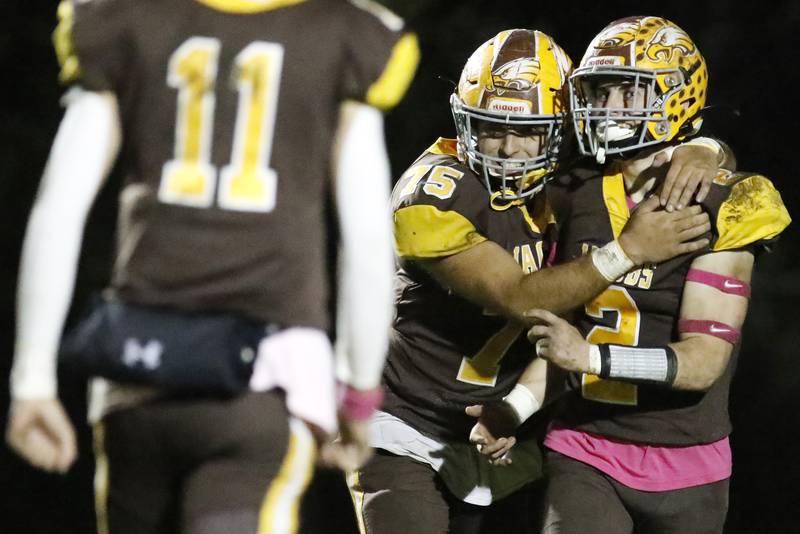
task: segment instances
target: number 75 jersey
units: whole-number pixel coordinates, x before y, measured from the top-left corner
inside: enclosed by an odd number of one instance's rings
[[[123,298],[146,304],[171,306],[191,310],[225,310],[277,324],[328,328],[325,206],[328,199],[331,149],[341,101],[352,99],[384,109],[392,107],[403,95],[413,75],[419,55],[415,36],[404,32],[402,20],[369,2],[325,0],[266,0],[259,2],[236,0],[66,0],[59,6],[60,23],[54,35],[63,82],[99,92],[112,91],[118,99],[123,135],[120,171],[124,174],[113,285]]]
[[[419,158],[396,184],[392,197],[398,266],[395,289],[397,310],[384,377],[386,388],[385,410],[420,430],[441,439],[466,439],[474,420],[463,412],[466,406],[498,400],[508,393],[534,355],[534,350],[523,334],[522,327],[447,290],[428,275],[420,263],[457,254],[488,240],[496,243],[514,257],[526,273],[541,269],[548,256],[550,239],[556,228],[543,194],[526,203],[519,201],[504,204],[491,199],[482,179],[457,160],[455,141],[440,139]]]

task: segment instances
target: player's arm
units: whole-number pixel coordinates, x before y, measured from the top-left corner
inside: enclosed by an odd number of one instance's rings
[[[543,310],[531,311],[531,316],[541,323],[530,329],[529,338],[536,341],[537,351],[540,356],[568,371],[584,372],[615,380],[649,383],[684,390],[705,391],[722,375],[726,368],[734,346],[737,342],[746,315],[753,262],[752,253],[745,251],[723,251],[701,256],[693,262],[684,288],[679,324],[680,340],[663,347],[632,347],[608,344],[594,345],[588,343],[575,328],[560,318]]]
[[[367,421],[381,399],[379,382],[388,346],[388,335],[393,312],[392,282],[394,271],[391,221],[388,210],[390,172],[384,140],[383,119],[380,111],[368,105],[351,101],[342,104],[334,154],[334,190],[341,242],[339,254],[339,287],[337,307],[337,327],[336,358],[337,376],[345,388],[340,409],[342,440],[323,449],[323,461],[344,468],[355,469],[367,459],[369,450],[366,444]]]
[[[528,365],[512,390],[501,401],[480,405],[467,406],[465,412],[478,420],[471,430],[469,439],[490,462],[499,465],[509,465],[513,461],[505,455],[516,443],[515,434],[517,427],[539,410],[545,401],[548,378],[548,363],[540,358],[534,358]]]
[[[696,205],[678,212],[656,211],[659,200],[653,196],[639,206],[617,240],[587,255],[565,264],[525,274],[510,254],[499,245],[490,241],[484,241],[468,249],[446,257],[419,262],[438,282],[458,295],[486,308],[522,322],[526,322],[525,311],[534,308],[543,308],[560,315],[586,302],[604,290],[614,280],[623,275],[636,265],[659,262],[671,257],[702,248],[709,243],[704,237],[690,242],[709,230],[708,217]]]
[[[66,96],[67,108],[52,146],[40,187],[28,224],[23,247],[17,298],[17,325],[15,355],[11,376],[11,408],[6,437],[10,446],[32,464],[43,469],[64,472],[74,460],[76,453],[74,432],[57,398],[56,359],[60,337],[72,297],[85,221],[93,202],[109,171],[119,149],[121,132],[116,99],[113,94],[82,91],[75,89]]]
[[[679,324],[680,341],[668,345],[676,354],[677,368],[672,388],[688,390],[707,390],[725,371],[734,346],[738,340],[747,312],[749,291],[754,259],[749,251],[724,251],[699,257],[692,264],[682,297],[681,316]]]

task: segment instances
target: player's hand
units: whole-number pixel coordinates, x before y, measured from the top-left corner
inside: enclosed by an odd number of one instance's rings
[[[516,415],[511,407],[506,403],[502,401],[485,405],[478,405],[468,406],[464,411],[469,415],[479,419],[472,429],[469,438],[470,442],[476,445],[478,451],[485,456],[491,464],[501,466],[511,465],[512,459],[508,453],[516,443],[516,439],[513,435],[518,424]]]
[[[660,262],[684,254],[696,251],[708,246],[710,240],[701,236],[710,231],[711,227],[708,216],[699,206],[695,205],[671,212],[659,209],[659,197],[652,196],[640,203],[634,211],[619,237],[620,245],[629,258],[637,265]]]
[[[589,344],[576,328],[563,319],[548,311],[539,309],[525,311],[525,316],[537,323],[527,331],[528,340],[535,344],[538,356],[565,370],[573,372],[589,372]]]
[[[667,211],[679,210],[689,205],[693,194],[697,193],[695,197],[698,203],[702,201],[708,193],[712,183],[718,172],[718,157],[715,151],[704,146],[688,145],[680,145],[673,152],[667,173],[659,196],[661,205],[666,207]],[[659,166],[666,162],[666,157],[660,154],[654,160],[653,166]]]
[[[8,445],[33,466],[49,472],[65,473],[74,462],[77,456],[77,446],[74,428],[58,399],[34,399],[32,400],[13,400],[10,407],[6,438]]]
[[[320,450],[320,462],[324,467],[338,468],[344,471],[353,471],[360,468],[371,458],[374,451],[368,444],[368,436],[369,420],[357,420],[340,417],[339,424],[340,431],[337,439],[324,443]]]

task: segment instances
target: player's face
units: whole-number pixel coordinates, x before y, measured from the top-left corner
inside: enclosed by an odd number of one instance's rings
[[[641,110],[646,106],[647,89],[646,85],[642,83],[637,85],[632,80],[617,78],[611,78],[599,82],[593,85],[588,92],[589,101],[593,108],[605,108],[622,111],[627,110]],[[630,115],[635,117],[643,113],[632,111]],[[625,122],[619,121],[620,125]]]
[[[489,156],[507,159],[525,159],[539,156],[544,145],[547,129],[537,126],[513,126],[495,123],[485,122],[478,127],[478,147],[481,152]]]

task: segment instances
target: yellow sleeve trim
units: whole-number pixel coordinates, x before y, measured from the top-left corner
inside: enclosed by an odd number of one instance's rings
[[[717,228],[719,236],[714,246],[714,251],[737,249],[756,242],[773,238],[782,232],[791,221],[789,214],[783,203],[780,194],[768,178],[757,175],[745,179],[734,185],[728,198],[721,206],[717,219]]]
[[[486,240],[476,229],[469,220],[462,215],[454,211],[441,211],[433,206],[425,205],[414,205],[397,210],[394,215],[395,243],[398,255],[405,258],[414,259],[436,258],[452,255],[468,249]]]
[[[397,41],[394,47],[390,58],[380,78],[370,86],[365,99],[368,104],[383,110],[387,110],[395,106],[404,95],[412,80],[419,60],[420,54],[417,36],[412,33],[407,33]]]
[[[525,204],[519,206],[525,220],[528,224],[531,230],[538,234],[543,235],[548,227],[556,223],[554,214],[548,202],[544,198],[543,201],[535,198],[534,216],[531,216],[530,212]]]
[[[59,76],[60,82],[67,84],[76,80],[80,74],[80,67],[78,58],[76,54],[72,35],[74,22],[74,7],[71,0],[62,0],[58,7],[57,13],[59,22],[52,36],[53,43],[59,63],[61,68]]]
[[[248,14],[262,12],[290,6],[304,2],[305,0],[197,0],[198,2],[208,6],[219,11],[241,14]]]

